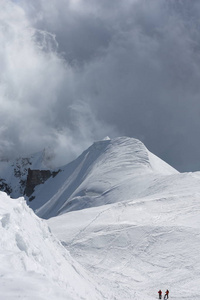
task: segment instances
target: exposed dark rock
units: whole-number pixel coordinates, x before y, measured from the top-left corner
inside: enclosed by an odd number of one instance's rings
[[[26,185],[24,193],[26,196],[30,197],[34,191],[34,189],[37,185],[42,184],[48,179],[52,176],[53,177],[54,177],[60,172],[58,171],[53,171],[53,172],[49,170],[31,170],[29,167],[27,178]],[[34,199],[33,195],[29,200],[30,201],[32,201]]]
[[[29,199],[30,202],[35,199],[35,196],[31,196]]]
[[[9,196],[12,192],[12,190],[10,186],[2,179],[0,179],[0,191],[6,192]]]

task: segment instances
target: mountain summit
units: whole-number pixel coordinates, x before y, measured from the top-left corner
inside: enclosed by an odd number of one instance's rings
[[[129,197],[138,197],[138,194],[145,191],[155,176],[166,176],[179,173],[177,171],[147,150],[143,143],[136,139],[124,137],[96,142],[79,156],[77,159],[61,168],[55,177],[52,176],[42,184],[36,187],[32,195],[33,201],[28,203],[36,212],[40,217],[47,218],[60,214],[67,211],[78,210],[89,207],[102,205],[115,202],[126,200],[127,194],[123,195],[123,189],[129,189]],[[118,192],[119,188],[122,192]]]
[[[40,217],[47,218],[73,210],[78,210],[89,207],[127,200],[127,191],[125,194],[123,189],[129,189],[128,197],[135,198],[143,196],[148,188],[153,184],[151,181],[158,177],[179,174],[176,170],[147,150],[143,143],[136,139],[125,137],[121,137],[113,139],[106,138],[103,140],[95,143],[86,150],[76,159],[70,163],[54,170],[49,169],[51,159],[45,150],[29,156],[25,158],[19,158],[11,162],[0,162],[0,190],[7,192],[13,199],[24,195],[28,204]]]

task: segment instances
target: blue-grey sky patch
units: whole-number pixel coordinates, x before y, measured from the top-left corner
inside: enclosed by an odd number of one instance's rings
[[[200,169],[199,140],[198,136],[200,125],[200,41],[199,33],[200,27],[200,1],[174,0],[130,0],[126,1],[68,0],[33,0],[27,1],[1,0],[2,9],[0,13],[0,42],[2,46],[0,52],[1,73],[0,78],[0,136],[1,140],[0,149],[1,156],[10,156],[37,151],[49,144],[54,146],[59,163],[65,163],[75,157],[94,141],[109,136],[125,135],[138,138],[154,153],[181,171]]]

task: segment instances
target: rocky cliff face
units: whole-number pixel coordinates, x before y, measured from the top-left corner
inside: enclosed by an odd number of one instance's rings
[[[36,186],[43,183],[52,176],[53,177],[55,177],[58,173],[59,171],[41,170],[31,170],[29,167],[28,171],[26,183],[24,193],[28,198],[29,196],[29,201],[31,201],[35,198],[30,196],[33,194],[31,193],[33,193]]]
[[[2,191],[8,194],[9,195],[11,195],[12,191],[12,188],[6,183],[4,179],[0,179],[0,191]]]
[[[20,195],[18,195],[18,197],[23,196],[27,196],[31,202],[34,198],[35,197],[31,197],[32,193],[33,193],[36,186],[42,184],[48,179],[51,177],[55,177],[58,173],[60,171],[40,170],[33,170],[29,168],[26,173],[26,175],[23,171],[23,173],[17,172],[17,174],[16,175],[14,171],[15,176],[19,179],[19,185],[18,190],[20,191]],[[5,192],[13,198],[15,198],[16,197],[12,195],[13,193],[12,183],[7,183],[5,179],[0,179],[0,191],[4,191]]]
[[[0,191],[4,191],[12,198],[17,198],[23,196],[27,196],[29,201],[35,199],[31,196],[36,186],[43,183],[52,176],[54,177],[59,171],[54,171],[50,170],[46,163],[47,161],[46,152],[42,151],[32,155],[26,158],[18,158],[12,161],[0,160]]]

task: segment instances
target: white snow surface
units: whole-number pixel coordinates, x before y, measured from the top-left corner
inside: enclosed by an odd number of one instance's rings
[[[109,295],[109,300],[145,300],[158,299],[158,290],[161,289],[164,293],[167,288],[170,292],[170,299],[200,299],[200,257],[199,253],[200,237],[200,173],[195,174],[180,174],[180,181],[172,175],[171,182],[163,182],[157,192],[156,196],[151,196],[141,199],[131,199],[121,202],[82,210],[74,211],[49,219],[48,223],[52,230],[70,252],[73,257],[95,276],[96,280],[101,286],[104,292]]]
[[[44,184],[37,186],[33,195],[36,198],[28,204],[33,208],[40,217],[47,218],[64,213],[68,211],[77,210],[89,207],[103,205],[115,202],[119,202],[134,198],[143,197],[150,193],[156,191],[150,187],[158,184],[155,180],[172,175],[179,174],[176,170],[160,159],[148,151],[142,142],[132,138],[123,137],[110,140],[105,140],[95,143],[85,151],[75,160],[71,163],[63,167],[56,177],[48,179]]]
[[[0,228],[1,232],[0,299],[53,299],[122,300],[147,300],[158,299],[158,290],[162,288],[163,294],[167,288],[170,292],[170,299],[200,299],[200,257],[199,253],[200,237],[200,172],[192,173],[180,173],[148,151],[144,145],[138,140],[123,137],[118,139],[105,140],[95,143],[80,155],[76,160],[62,168],[58,175],[47,180],[44,184],[37,187],[34,194],[35,198],[30,204],[41,217],[50,218],[46,221],[39,219],[26,205],[23,199],[12,200],[3,193],[0,193]],[[48,225],[53,233],[49,232]]]
[[[28,206],[23,198],[15,199],[11,199],[4,193],[0,191],[0,234],[1,238],[0,257],[0,300],[7,300],[25,299],[32,300],[63,300],[104,299],[102,295],[98,291],[95,283],[90,279],[88,275],[79,264],[74,261],[68,252],[54,236],[51,232],[45,221],[38,218]]]
[[[170,299],[200,299],[200,258],[199,254],[200,236],[200,173],[179,173],[147,150],[141,142],[133,139],[120,138],[114,140],[97,143],[84,153],[77,166],[75,177],[80,176],[82,169],[84,175],[83,179],[76,189],[70,201],[76,205],[67,208],[66,202],[60,210],[61,214],[49,219],[48,223],[52,230],[70,252],[72,256],[92,274],[110,300],[128,300],[132,299],[139,300],[149,300],[158,298],[158,290],[162,288],[163,294],[167,288],[170,292]],[[81,210],[81,201],[85,202],[90,201],[90,207],[84,204]],[[86,171],[83,161],[88,162],[89,166]],[[75,180],[72,176],[71,183]],[[45,208],[49,209],[48,204]],[[75,195],[79,192],[79,196]]]

